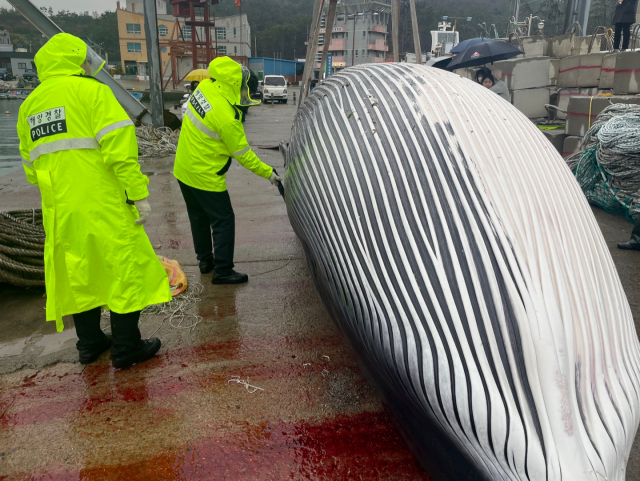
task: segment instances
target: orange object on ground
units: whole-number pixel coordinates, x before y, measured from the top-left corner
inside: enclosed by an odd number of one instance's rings
[[[157,256],[160,262],[166,271],[171,289],[171,295],[174,297],[179,295],[186,291],[188,284],[187,278],[177,261],[168,259],[162,256]]]

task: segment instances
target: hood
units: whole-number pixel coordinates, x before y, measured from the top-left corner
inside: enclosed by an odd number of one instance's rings
[[[43,82],[49,78],[59,76],[85,75],[85,72],[81,66],[84,62],[87,56],[87,45],[80,39],[72,35],[65,33],[61,33],[53,36],[35,55],[34,62],[38,73],[39,79]]]
[[[241,101],[241,88],[243,76],[242,71],[242,66],[238,63],[227,56],[214,59],[209,66],[209,71],[211,78],[215,80],[214,86],[219,89],[220,94],[233,105],[240,105]]]

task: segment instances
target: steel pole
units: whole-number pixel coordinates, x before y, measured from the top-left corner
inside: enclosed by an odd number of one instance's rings
[[[98,74],[96,78],[105,84],[110,87],[115,96],[124,109],[133,117],[140,120],[141,124],[152,125],[152,117],[148,110],[125,89],[121,86],[103,69]],[[28,0],[8,0],[10,4],[41,32],[45,37],[50,38],[59,33],[64,33],[56,24]]]
[[[410,7],[411,13],[413,34],[414,42],[414,46],[416,58],[416,63],[421,64],[422,62],[421,45],[420,41],[419,30],[415,0],[410,0]]]
[[[161,66],[156,5],[156,0],[144,0],[144,21],[147,51],[148,66],[150,83],[150,97],[153,121],[153,127],[156,128],[164,127],[164,115]]]
[[[564,31],[565,33],[574,22],[575,0],[567,0],[567,3],[565,13]]]
[[[587,30],[590,10],[591,4],[591,0],[579,0],[579,6],[577,10],[578,12],[578,20],[581,24],[583,35],[586,36],[587,34]]]
[[[315,0],[314,11],[311,28],[311,32],[308,41],[306,58],[300,95],[299,107],[303,104],[308,93],[310,78],[315,67],[315,57],[317,52],[320,21],[324,2],[323,0]]]
[[[320,78],[322,78],[326,63],[330,44],[331,43],[333,26],[334,24],[337,5],[337,0],[330,0],[329,8],[328,10],[327,21],[325,27],[325,39],[323,47],[322,56],[320,66]]]
[[[353,15],[354,19],[352,41],[352,66],[356,65],[355,64],[355,44],[356,28],[357,14],[355,10]]]
[[[400,6],[400,0],[391,0],[392,20],[392,33],[393,53],[393,57],[395,62],[400,62],[399,53],[399,28]]]

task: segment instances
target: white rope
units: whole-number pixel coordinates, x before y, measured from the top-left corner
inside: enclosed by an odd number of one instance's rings
[[[612,197],[623,206],[627,206],[630,213],[640,211],[640,105],[619,103],[610,105],[601,112],[583,138],[578,151],[567,157],[566,161],[570,169],[574,172],[580,171],[581,162],[588,162],[588,156],[583,155],[587,150],[595,149],[595,159],[602,170],[603,185],[607,185]]]
[[[142,315],[148,314],[164,316],[159,326],[149,337],[151,337],[157,333],[167,320],[170,326],[176,329],[184,329],[190,332],[198,326],[203,320],[201,316],[188,312],[201,302],[200,294],[204,291],[204,286],[189,279],[188,289],[183,293],[175,297],[169,303],[160,304],[149,306],[142,311]]]
[[[168,322],[170,326],[176,329],[185,329],[191,332],[203,321],[202,317],[189,311],[196,307],[201,301],[200,295],[204,289],[203,285],[194,281],[189,277],[188,289],[183,293],[175,297],[168,303],[152,305],[145,308],[141,314],[141,318],[146,315],[163,316],[162,320],[156,329],[148,338],[152,337],[161,329],[165,322]],[[110,311],[103,311],[101,316],[108,319],[110,315]]]
[[[228,380],[228,384],[233,382],[244,386],[249,393],[252,394],[258,391],[259,390],[264,391],[264,389],[250,384],[250,381],[248,377],[246,380],[241,380],[240,376],[234,375]]]
[[[176,153],[180,130],[174,131],[166,126],[159,129],[155,129],[150,126],[141,126],[136,128],[136,135],[138,143],[139,159],[166,157]]]

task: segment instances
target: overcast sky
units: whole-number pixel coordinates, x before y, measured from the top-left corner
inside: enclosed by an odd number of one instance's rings
[[[91,12],[96,11],[100,13],[106,10],[115,10],[116,6],[116,0],[31,0],[37,7],[52,7],[55,12],[62,10],[68,10],[76,12],[82,12],[87,11]],[[5,7],[9,8],[10,4],[5,0],[0,0],[0,7]],[[123,6],[127,3],[123,0],[121,2]]]

